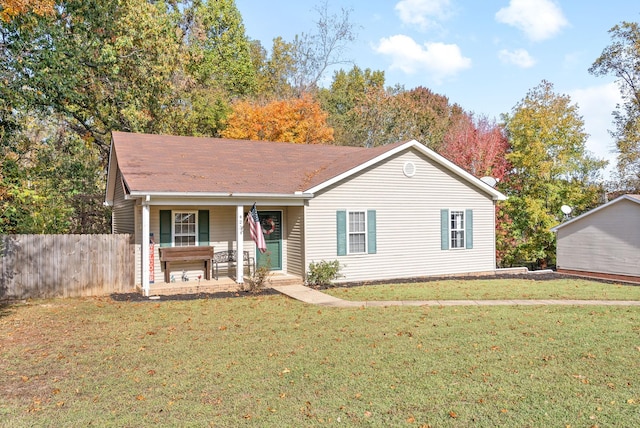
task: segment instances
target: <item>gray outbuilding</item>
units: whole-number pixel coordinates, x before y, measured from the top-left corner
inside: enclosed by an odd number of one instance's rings
[[[625,194],[601,206],[552,228],[557,238],[557,268],[558,272],[640,282],[640,195]]]

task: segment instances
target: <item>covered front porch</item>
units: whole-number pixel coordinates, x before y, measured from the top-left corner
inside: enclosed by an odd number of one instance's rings
[[[258,251],[250,235],[246,216],[253,203],[233,200],[233,205],[225,198],[193,198],[177,200],[172,198],[154,196],[143,198],[136,209],[136,222],[140,227],[136,237],[136,258],[139,263],[136,286],[145,296],[160,295],[242,291],[259,266],[270,268],[269,280],[280,285],[288,283],[302,283],[305,275],[304,260],[304,198],[293,198],[259,201],[257,205],[267,243],[267,251],[264,255]],[[196,260],[172,261],[167,270],[167,263],[162,260],[163,247],[210,248],[215,258],[222,253],[243,254],[239,261],[215,264],[210,260]],[[251,261],[251,271],[244,260],[248,257]],[[150,245],[141,245],[147,241]]]

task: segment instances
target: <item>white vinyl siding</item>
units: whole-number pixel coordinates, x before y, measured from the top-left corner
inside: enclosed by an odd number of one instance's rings
[[[408,151],[391,158],[380,164],[318,193],[310,200],[307,210],[306,265],[313,261],[338,259],[342,265],[340,281],[406,278],[420,276],[458,274],[474,272],[489,272],[495,269],[494,205],[491,197],[440,167],[434,165],[426,158],[414,151]],[[350,207],[365,207],[369,210],[375,210],[376,218],[377,249],[375,254],[364,254],[337,256],[336,251],[337,221],[336,212]],[[441,209],[445,207],[463,207],[473,211],[474,236],[472,249],[464,251],[441,251]],[[416,165],[414,177],[407,177],[403,172],[404,163],[411,161]]]
[[[557,230],[557,268],[562,269],[601,273],[640,276],[640,220],[640,204],[625,200],[621,200]]]
[[[134,217],[135,204],[135,200],[126,200],[124,194],[124,190],[122,182],[122,177],[120,172],[118,169],[115,180],[114,198],[112,212],[112,233],[126,233],[133,234],[135,230],[135,215]]]
[[[304,249],[303,245],[304,227],[304,207],[287,207],[283,213],[283,217],[282,221],[287,232],[283,237],[283,261],[287,266],[286,272],[303,277],[305,271],[304,266]]]

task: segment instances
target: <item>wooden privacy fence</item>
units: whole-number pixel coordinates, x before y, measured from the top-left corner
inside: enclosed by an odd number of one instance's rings
[[[0,299],[13,299],[96,296],[120,292],[129,292],[134,288],[135,258],[132,234],[97,234],[95,235],[0,235]]]

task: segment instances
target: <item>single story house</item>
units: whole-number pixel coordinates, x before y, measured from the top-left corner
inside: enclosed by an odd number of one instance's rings
[[[551,229],[556,234],[557,268],[558,272],[640,282],[640,195],[626,194],[583,214],[558,225]]]
[[[341,281],[361,281],[488,272],[495,272],[495,225],[494,202],[506,199],[500,192],[414,140],[373,148],[295,144],[272,142],[113,132],[105,202],[113,207],[113,232],[135,234],[138,285],[147,296],[163,278],[163,267],[159,260],[159,247],[213,246],[215,252],[233,250],[240,254],[247,252],[261,264],[267,263],[274,272],[305,278],[311,262],[338,260],[341,265]],[[245,217],[255,202],[259,212],[268,252],[261,254],[251,239]],[[191,279],[203,274],[203,263],[195,262],[181,267],[175,275],[185,275]],[[244,282],[242,263],[237,263],[235,274],[231,273],[237,283]]]

